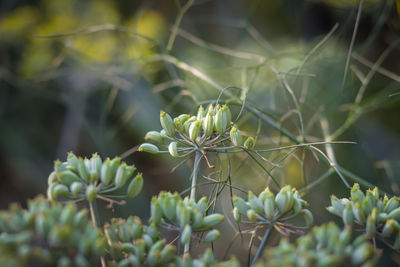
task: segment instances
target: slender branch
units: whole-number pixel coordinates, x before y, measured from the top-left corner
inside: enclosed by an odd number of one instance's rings
[[[96,201],[96,199],[93,201],[89,201],[89,208],[92,221],[94,227],[96,228],[100,228],[100,226],[98,212]],[[106,263],[104,257],[102,257],[100,258],[101,262],[101,265],[102,267],[106,267]]]
[[[256,262],[261,255],[265,247],[272,230],[272,226],[270,226],[267,228],[262,241],[256,253],[256,254],[253,259],[251,266],[254,266]]]
[[[196,200],[197,187],[197,183],[200,163],[202,155],[203,154],[199,151],[196,151],[195,154],[194,164],[193,168],[192,179],[191,191],[190,196],[191,199]],[[189,243],[185,245],[184,249],[184,253],[189,253],[190,251],[190,245],[191,241],[189,241]]]

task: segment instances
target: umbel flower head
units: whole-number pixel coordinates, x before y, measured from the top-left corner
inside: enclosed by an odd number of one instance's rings
[[[264,253],[263,258],[257,262],[256,267],[269,266],[374,266],[378,259],[379,255],[374,249],[373,245],[367,241],[367,237],[364,235],[359,236],[353,240],[351,228],[347,227],[343,230],[339,229],[334,223],[331,223],[320,226],[313,227],[310,233],[297,239],[295,244],[289,243],[287,239],[282,239],[277,247],[267,248]]]
[[[234,196],[233,201],[234,206],[233,213],[235,220],[240,222],[245,215],[248,219],[247,223],[261,225],[274,226],[280,233],[291,226],[286,221],[298,215],[303,215],[307,227],[310,227],[313,223],[313,217],[311,213],[308,209],[303,208],[308,205],[306,201],[302,199],[297,190],[287,185],[280,190],[276,195],[270,191],[268,187],[257,196],[250,191],[248,194],[248,200],[246,201],[240,197]]]
[[[146,134],[145,140],[153,143],[145,143],[140,146],[138,150],[142,152],[154,153],[169,152],[172,157],[183,157],[188,155],[197,150],[206,151],[215,151],[219,148],[234,148],[243,147],[248,149],[254,147],[254,139],[250,137],[245,140],[237,126],[233,125],[230,109],[227,105],[219,106],[209,105],[205,110],[201,105],[198,109],[197,115],[181,114],[173,119],[170,115],[163,111],[160,112],[160,121],[162,128],[161,132],[151,131]],[[168,147],[168,150],[160,150],[160,147]]]
[[[382,197],[380,196],[378,188],[376,186],[373,190],[369,189],[364,193],[356,182],[351,189],[350,194],[351,198],[345,198],[339,199],[335,196],[331,196],[331,206],[327,208],[328,211],[338,216],[342,217],[344,224],[347,225],[362,228],[365,232],[368,238],[382,238],[395,239],[392,248],[396,250],[400,250],[400,198],[396,196],[389,199],[386,194]]]
[[[108,158],[103,161],[96,152],[90,159],[77,157],[70,151],[66,162],[56,161],[54,164],[54,170],[50,175],[48,179],[48,186],[47,195],[49,200],[56,201],[62,196],[67,199],[86,199],[89,201],[94,201],[98,195],[106,194],[109,198],[109,194],[124,187],[124,185],[129,184],[125,192],[127,197],[134,197],[138,195],[142,189],[143,185],[143,178],[140,173],[132,178],[136,168],[132,165],[128,165],[117,157],[113,159]]]
[[[74,204],[69,203],[65,206],[56,203],[50,204],[44,197],[40,196],[28,202],[27,211],[15,204],[7,211],[0,211],[0,266],[27,266],[33,263],[49,266],[79,266],[100,265],[100,256],[104,253],[105,245],[105,240],[100,230],[93,227],[88,217],[85,209],[78,211]]]
[[[112,219],[111,224],[106,224],[104,227],[105,233],[109,247],[109,251],[113,260],[110,262],[109,266],[168,266],[175,261],[175,246],[167,244],[165,239],[161,239],[161,235],[154,224],[147,226],[143,225],[139,217],[130,217],[127,219]]]
[[[172,230],[182,231],[181,240],[182,244],[187,244],[190,240],[191,236],[193,232],[208,232],[204,237],[202,241],[207,242],[214,242],[220,235],[218,230],[212,228],[224,220],[224,216],[218,213],[207,215],[207,199],[204,197],[196,202],[192,199],[188,197],[183,198],[177,193],[173,193],[163,191],[157,196],[153,197],[151,204],[151,214],[150,221],[156,225],[168,227],[168,229],[174,229]]]

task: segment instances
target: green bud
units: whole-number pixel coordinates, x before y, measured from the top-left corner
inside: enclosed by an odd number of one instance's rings
[[[204,109],[202,105],[200,105],[199,109],[198,107],[197,120],[201,121],[203,118],[205,114]]]
[[[161,252],[160,264],[162,264],[162,265],[167,263],[173,259],[175,255],[176,248],[172,245],[168,245],[164,247]]]
[[[241,146],[242,144],[242,136],[240,132],[237,128],[233,126],[231,129],[230,134],[230,138],[232,142],[235,146]]]
[[[400,220],[400,208],[397,208],[393,210],[389,213],[388,218],[391,219]]]
[[[310,210],[306,209],[302,209],[304,210],[301,210],[301,214],[304,216],[305,222],[307,227],[311,227],[313,224],[313,216]]]
[[[275,202],[277,207],[281,214],[287,211],[289,206],[289,201],[287,193],[289,189],[290,191],[289,187],[285,186],[278,193],[275,198]]]
[[[176,129],[180,132],[183,132],[184,131],[184,127],[182,123],[178,117],[176,118],[174,118],[174,125]]]
[[[152,144],[148,143],[144,143],[140,145],[138,149],[139,152],[147,152],[152,154],[156,154],[160,152],[159,151],[158,147]]]
[[[179,157],[178,151],[177,148],[177,143],[175,142],[171,142],[168,147],[168,150],[171,156],[174,157]]]
[[[348,203],[344,209],[343,212],[343,216],[342,214],[343,221],[345,225],[352,225],[354,222],[354,218],[351,203]]]
[[[190,219],[191,215],[189,210],[184,206],[182,208],[181,206],[180,212],[176,214],[177,217],[179,221],[179,225],[182,227],[190,223]]]
[[[84,185],[80,182],[75,182],[71,184],[70,189],[71,193],[73,197],[77,197],[79,193],[84,191]]]
[[[234,206],[238,208],[239,212],[242,214],[246,214],[248,209],[249,209],[249,207],[245,201],[241,198],[236,196],[232,196],[234,197],[232,198]]]
[[[142,189],[143,185],[143,178],[141,173],[140,173],[136,175],[136,176],[130,183],[127,190],[127,196],[131,198],[135,197],[139,194]]]
[[[351,256],[351,260],[354,265],[359,265],[363,263],[369,258],[373,255],[373,247],[368,243],[363,243],[353,252]]]
[[[202,227],[204,222],[203,219],[203,213],[197,210],[195,210],[192,214],[192,227],[195,229],[200,228]]]
[[[213,115],[211,111],[208,111],[208,112],[204,119],[203,120],[203,129],[205,136],[209,137],[210,136],[213,134],[214,124],[214,119]]]
[[[334,209],[334,213],[333,211],[332,213],[337,215],[340,216],[343,214],[344,205],[343,204],[336,196],[332,195],[331,198],[331,204]]]
[[[77,170],[80,177],[87,183],[89,183],[89,173],[87,168],[84,162],[84,159],[80,158],[82,157],[79,157],[78,162]]]
[[[388,219],[390,220],[387,220],[382,230],[382,236],[386,237],[390,237],[394,231],[395,229],[395,221],[392,219]]]
[[[96,199],[97,195],[97,191],[95,186],[93,185],[89,185],[86,189],[86,199],[90,202],[94,201]]]
[[[192,229],[191,229],[190,225],[185,225],[181,235],[181,239],[180,240],[182,244],[188,244],[190,241],[192,233]]]
[[[267,219],[272,220],[275,215],[275,206],[274,195],[268,190],[270,193],[267,194],[264,201],[264,212]]]
[[[162,128],[165,130],[166,135],[170,137],[174,136],[175,132],[175,127],[172,119],[171,116],[163,111],[160,111],[160,120]]]
[[[220,232],[218,230],[214,229],[215,230],[212,230],[208,232],[203,240],[205,242],[213,242],[220,237]]]
[[[193,116],[189,118],[189,120],[188,118],[184,124],[184,131],[188,136],[189,134],[189,130],[192,123],[196,121],[196,116]]]
[[[227,128],[227,124],[228,124],[227,120],[226,113],[225,114],[222,108],[216,112],[214,123],[215,128],[218,133],[223,134],[224,134]]]
[[[104,162],[101,168],[101,173],[100,177],[102,182],[104,185],[108,185],[112,180],[113,177],[111,165],[111,161],[108,157]]]
[[[189,138],[193,141],[195,141],[199,134],[200,128],[200,121],[197,120],[191,124],[189,130]]]
[[[91,175],[95,175],[96,177],[100,177],[100,174],[102,165],[102,161],[100,157],[97,153],[95,153],[92,156],[91,160],[90,158],[90,173]]]
[[[164,213],[164,214],[169,220],[174,221],[176,217],[177,213],[177,210],[180,205],[175,206],[172,199],[165,198],[165,199],[160,200],[160,204]]]
[[[357,220],[362,223],[365,223],[365,216],[363,210],[362,210],[359,202],[357,202],[352,206],[353,208],[353,213],[356,219]]]
[[[358,183],[355,183],[351,189],[351,197],[354,202],[354,200],[356,201],[360,201],[364,198],[364,194],[363,193],[360,189],[360,187]]]
[[[127,166],[126,163],[123,163],[118,167],[117,172],[115,176],[115,180],[114,182],[117,188],[119,188],[123,187],[126,182],[128,178],[126,174],[126,170]]]
[[[69,193],[68,188],[66,185],[60,184],[58,184],[54,186],[53,191],[51,195],[52,195],[52,199],[57,200],[58,197],[61,196],[68,197]]]
[[[224,216],[220,214],[212,214],[205,217],[204,216],[203,224],[205,228],[210,228],[220,223],[224,220]]]
[[[366,234],[369,239],[373,238],[375,236],[375,232],[376,228],[375,224],[371,215],[369,215],[367,219],[366,226]]]
[[[67,161],[71,168],[72,166],[73,170],[76,170],[77,172],[78,168],[79,161],[78,159],[72,152],[68,152]]]
[[[240,222],[241,220],[241,214],[238,209],[237,207],[234,207],[233,211],[232,209],[233,216],[235,220],[235,221]]]
[[[244,143],[244,147],[247,149],[252,149],[254,147],[255,143],[255,141],[253,137],[248,137],[245,141]]]
[[[255,222],[253,223],[257,222],[257,214],[253,209],[249,209],[248,211],[247,209],[247,216],[251,222]]]
[[[159,143],[163,143],[164,141],[164,139],[159,132],[155,131],[150,131],[148,132],[147,132],[144,138],[147,141],[153,141]]]
[[[185,123],[191,116],[187,114],[182,114],[178,116],[178,118],[183,126]]]
[[[57,182],[58,178],[57,175],[57,173],[53,171],[49,176],[48,179],[48,184],[49,186],[54,183]]]
[[[257,197],[250,191],[248,193],[248,202],[247,202],[250,207],[251,208],[255,211],[260,215],[263,215],[264,213],[264,209],[262,201]]]
[[[200,213],[204,214],[206,212],[207,208],[207,199],[204,195],[197,203],[197,208],[199,209]]]

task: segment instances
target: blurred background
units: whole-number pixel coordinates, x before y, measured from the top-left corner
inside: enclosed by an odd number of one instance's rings
[[[179,161],[168,157],[134,152],[148,130],[160,130],[159,113],[161,108],[174,116],[183,113],[193,113],[201,102],[206,105],[221,94],[221,100],[229,103],[235,119],[244,100],[246,105],[237,123],[246,135],[257,136],[257,148],[271,148],[303,142],[331,140],[352,141],[357,144],[338,144],[318,147],[336,161],[339,170],[349,183],[360,182],[364,188],[376,185],[389,194],[399,194],[400,176],[400,49],[400,5],[393,0],[362,1],[361,9],[358,0],[238,1],[218,0],[174,1],[82,0],[58,1],[2,0],[0,4],[0,208],[5,209],[12,202],[20,202],[46,192],[47,180],[55,159],[65,160],[68,150],[85,157],[97,152],[103,157],[121,156],[144,173],[145,185],[141,195],[114,211],[103,209],[102,217],[137,215],[147,219],[149,215],[149,199],[161,190],[182,191],[188,187],[192,161],[188,161],[171,173]],[[306,149],[289,149],[257,156],[260,163],[282,182],[303,189],[315,212],[317,224],[336,219],[325,211],[330,195],[346,196],[348,192],[339,176],[326,164]],[[231,157],[232,183],[245,191],[250,190],[259,193],[270,181],[262,168],[245,153]],[[235,227],[227,227],[223,240],[216,248],[222,259]],[[230,213],[230,195],[227,187],[220,199],[219,211]],[[221,154],[219,178],[227,176],[227,157]],[[230,252],[246,254],[246,244],[237,241]],[[216,177],[215,172],[204,164],[201,174]],[[208,196],[214,187],[202,187],[202,193]],[[399,260],[389,253],[388,259]],[[211,156],[210,161],[217,162],[217,158]]]

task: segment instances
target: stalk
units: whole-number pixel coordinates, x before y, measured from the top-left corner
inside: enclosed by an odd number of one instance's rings
[[[192,180],[191,189],[190,198],[194,200],[196,200],[197,186],[198,175],[199,171],[201,156],[202,156],[201,152],[197,151],[195,153],[194,165],[193,167]],[[190,251],[190,245],[191,241],[190,240],[188,245],[187,243],[184,248],[184,253],[189,253]]]
[[[269,237],[272,230],[272,226],[270,226],[267,228],[262,241],[256,253],[256,254],[253,259],[251,266],[254,266],[256,262],[261,255],[265,247]]]
[[[95,228],[99,228],[100,227],[99,222],[99,218],[97,206],[96,202],[96,198],[94,201],[89,201],[89,208],[92,221],[93,225]],[[102,257],[100,258],[101,262],[101,266],[103,267],[106,267],[106,263],[104,257]]]

